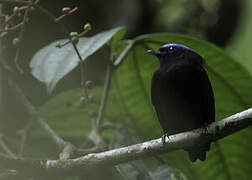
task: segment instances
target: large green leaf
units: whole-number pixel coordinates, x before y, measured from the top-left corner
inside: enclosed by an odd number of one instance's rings
[[[220,119],[245,109],[252,104],[252,98],[251,94],[252,84],[252,80],[248,72],[242,66],[237,63],[223,51],[219,48],[205,41],[187,36],[174,34],[156,34],[154,35],[147,35],[136,38],[136,42],[134,47],[117,71],[113,81],[113,87],[119,96],[126,111],[139,133],[141,133],[145,139],[151,139],[160,136],[162,132],[150,101],[150,83],[153,72],[158,68],[158,60],[154,57],[146,53],[146,49],[157,49],[162,45],[168,43],[176,43],[183,44],[193,49],[203,56],[206,61],[208,73],[214,89],[216,104],[216,120]],[[168,153],[169,162],[174,164],[182,169],[190,179],[248,179],[252,174],[250,170],[252,167],[252,158],[250,154],[252,150],[252,146],[250,142],[252,135],[251,129],[247,129],[219,141],[213,145],[209,153],[205,162],[198,162],[191,164],[188,160],[187,156],[181,156],[182,152],[176,153]]]
[[[81,100],[83,96],[83,89],[80,88],[67,91],[60,94],[54,97],[42,106],[40,108],[40,113],[48,122],[51,127],[61,136],[68,138],[83,138],[89,134],[91,129],[91,123],[92,118],[90,117],[90,113],[94,113],[98,112],[99,106],[100,101],[103,88],[97,87],[89,91],[89,96],[92,96],[92,101],[84,104]],[[123,106],[120,104],[118,96],[115,95],[110,97],[110,99],[108,102],[108,107],[114,107],[112,108],[108,108],[106,114],[105,121],[109,121],[115,123],[125,122],[126,116],[119,119],[122,114],[123,110]],[[46,135],[38,129],[33,130],[34,136],[42,136]]]
[[[67,45],[61,48],[57,48],[56,45],[63,42],[67,41],[65,38],[65,40],[61,40],[53,42],[40,50],[34,55],[31,61],[30,66],[33,76],[42,82],[46,84],[47,89],[50,94],[56,85],[58,81],[71,71],[78,66],[78,57],[72,46],[73,45]],[[119,27],[120,28],[115,28],[111,30],[100,33],[92,37],[88,38],[80,38],[79,42],[77,46],[83,61],[89,56],[96,52],[98,50],[105,44],[114,36],[116,37],[112,39],[112,46],[123,36],[125,32],[125,28]]]

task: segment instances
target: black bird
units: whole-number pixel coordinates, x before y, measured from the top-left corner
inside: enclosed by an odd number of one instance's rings
[[[198,128],[203,127],[215,121],[214,94],[206,71],[203,66],[204,64],[204,59],[193,50],[183,45],[175,44],[167,44],[156,50],[149,50],[148,52],[158,57],[160,63],[160,67],[154,74],[152,78],[151,89],[151,99],[157,113],[158,118],[164,132],[163,141],[166,136]],[[206,153],[210,148],[210,142],[185,149],[189,154],[190,160],[193,162],[199,159],[203,161],[206,159]]]

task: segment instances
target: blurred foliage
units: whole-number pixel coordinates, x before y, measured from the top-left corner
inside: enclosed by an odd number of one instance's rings
[[[229,43],[228,49],[230,53],[234,56],[237,61],[238,62],[243,65],[244,68],[247,69],[250,74],[252,74],[252,53],[251,49],[252,35],[251,33],[252,29],[252,1],[248,0],[244,1],[245,5],[246,4],[242,15],[242,19],[239,25],[240,25],[238,30],[234,37],[230,45]]]
[[[244,1],[230,0],[229,1],[223,0],[178,0],[176,1],[170,0],[166,1],[162,1],[159,5],[159,9],[155,16],[154,29],[163,30],[161,31],[169,32],[184,33],[204,38],[220,46],[224,46],[228,44],[234,33],[237,28],[237,25],[240,19]]]

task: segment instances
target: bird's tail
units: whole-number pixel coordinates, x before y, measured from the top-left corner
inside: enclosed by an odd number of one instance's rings
[[[208,152],[210,148],[210,143],[208,143],[198,146],[191,147],[185,150],[189,153],[189,157],[192,162],[194,162],[198,159],[202,161],[204,161],[206,158],[206,152]]]

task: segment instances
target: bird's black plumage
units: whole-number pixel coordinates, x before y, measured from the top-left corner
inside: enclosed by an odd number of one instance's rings
[[[177,44],[166,44],[158,50],[149,50],[148,52],[157,56],[160,61],[160,67],[153,75],[151,86],[151,93],[152,103],[154,106],[159,120],[165,134],[170,135],[206,126],[215,120],[214,95],[207,73],[203,66],[204,62],[203,58],[191,49],[185,46]],[[202,161],[206,159],[206,153],[210,148],[210,142],[202,145],[192,147],[184,150],[188,151],[190,158],[193,162],[198,159],[202,160]]]

